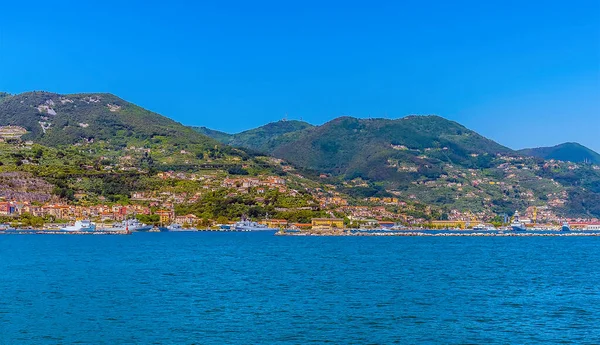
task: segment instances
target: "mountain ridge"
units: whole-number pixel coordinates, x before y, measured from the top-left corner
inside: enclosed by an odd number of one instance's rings
[[[600,164],[600,154],[585,146],[575,142],[566,142],[558,145],[547,147],[527,148],[516,151],[525,155],[537,157],[545,159],[554,159],[564,161],[569,161],[577,163],[587,162],[593,164]]]
[[[189,144],[213,145],[217,142],[208,137],[204,136],[173,120],[124,100],[110,93],[81,93],[65,95],[42,91],[33,91],[0,98],[0,119],[3,125],[13,125],[20,126],[28,130],[28,134],[24,138],[50,146],[75,144],[83,141],[98,140],[113,140],[115,145],[125,146],[129,141],[136,141],[151,140],[156,137],[171,137]]]
[[[541,207],[551,199],[556,208],[571,214],[600,214],[600,207],[596,207],[589,200],[600,200],[600,191],[594,186],[600,183],[600,174],[591,167],[555,163],[523,154],[482,136],[456,122],[434,115],[413,115],[397,119],[361,119],[345,116],[334,119],[322,125],[271,137],[270,145],[263,152],[287,161],[298,167],[319,172],[326,177],[325,182],[340,186],[340,191],[359,197],[395,195],[405,200],[416,199],[432,205],[452,208],[478,210],[489,208],[498,213],[508,213],[533,205]]]
[[[31,92],[0,97],[0,132],[3,162],[0,170],[30,172],[56,186],[58,195],[72,199],[78,190],[91,193],[93,199],[103,196],[119,200],[137,190],[169,189],[170,184],[157,177],[157,172],[189,174],[207,171],[223,180],[228,176],[259,175],[284,176],[296,180],[295,196],[306,192],[328,205],[330,197],[347,198],[350,203],[363,204],[373,197],[394,197],[409,203],[415,203],[447,213],[453,210],[502,214],[533,207],[549,207],[560,214],[600,216],[600,173],[595,166],[530,157],[499,144],[453,121],[434,115],[405,117],[397,119],[360,119],[344,116],[318,126],[299,121],[280,121],[232,135],[203,128],[191,128],[107,93],[61,95],[47,92]],[[198,187],[194,181],[180,191]],[[199,132],[220,137],[222,143]]]
[[[279,120],[281,121],[272,122],[259,127],[247,130],[234,134],[230,134],[223,132],[214,130],[204,127],[191,127],[200,133],[206,135],[227,145],[238,147],[245,147],[260,152],[269,152],[279,145],[283,142],[293,140],[298,133],[305,130],[315,127],[313,125],[303,121],[293,120]]]

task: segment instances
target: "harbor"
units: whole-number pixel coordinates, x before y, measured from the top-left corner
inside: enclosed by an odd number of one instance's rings
[[[298,231],[294,232],[290,231],[280,231],[275,234],[278,236],[318,236],[341,237],[348,236],[359,237],[364,236],[387,237],[481,237],[595,237],[600,236],[600,231],[577,231],[565,232],[549,230],[551,231],[467,231],[425,230],[386,231],[385,230],[363,231],[350,230],[346,231]]]
[[[127,218],[121,221],[110,224],[94,222],[88,219],[80,219],[71,224],[48,224],[40,228],[29,227],[25,228],[12,227],[8,224],[0,224],[0,234],[41,235],[130,235],[134,233],[191,232],[256,232],[271,233],[278,236],[381,236],[406,236],[477,237],[526,237],[541,236],[546,237],[585,236],[589,237],[600,236],[600,229],[595,225],[588,224],[584,227],[571,228],[570,224],[565,221],[560,225],[544,224],[526,224],[520,216],[516,211],[511,222],[504,226],[496,227],[491,224],[480,223],[467,228],[438,228],[423,226],[414,226],[410,227],[403,224],[390,222],[378,222],[364,223],[370,227],[347,226],[344,218],[312,218],[309,224],[290,223],[283,219],[268,219],[261,221],[253,221],[245,216],[236,222],[232,222],[224,224],[214,224],[210,227],[194,227],[192,223],[184,222],[174,222],[167,226],[160,224],[145,224],[134,218]],[[182,218],[189,219],[190,215]]]

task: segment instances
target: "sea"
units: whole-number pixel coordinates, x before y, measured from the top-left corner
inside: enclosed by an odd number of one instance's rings
[[[0,235],[0,344],[600,344],[600,237],[347,237],[275,236],[271,233],[200,233],[138,233],[128,236]]]

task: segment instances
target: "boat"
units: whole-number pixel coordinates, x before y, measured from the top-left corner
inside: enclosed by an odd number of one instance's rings
[[[242,219],[231,226],[230,230],[237,231],[260,231],[271,230],[275,230],[277,229],[272,229],[263,224],[260,224],[256,222],[254,222],[244,217],[242,217]]]
[[[569,222],[563,222],[563,224],[561,228],[561,232],[562,231],[566,232],[571,231],[570,227],[568,223]]]
[[[527,230],[525,224],[520,221],[519,219],[519,215],[518,211],[516,211],[514,217],[514,218],[510,226],[513,231],[525,231]]]
[[[498,230],[492,225],[479,224],[475,226],[474,225],[473,230],[478,231],[493,231]]]
[[[132,232],[136,231],[139,232],[150,231],[152,228],[152,226],[141,223],[136,219],[130,219],[114,224],[113,227],[104,229],[106,231],[127,231]]]
[[[10,224],[0,224],[0,231],[13,230],[15,229],[11,227]]]
[[[168,226],[167,225],[167,230],[171,232],[189,232],[198,231],[198,229],[194,228],[184,228],[182,225],[174,223]]]
[[[63,228],[59,229],[62,231],[77,232],[84,232],[95,231],[96,227],[96,225],[89,220],[77,220],[73,226],[67,226]]]
[[[153,226],[155,227],[151,227],[150,231],[149,229],[148,232],[161,232],[161,229],[157,226]]]
[[[391,231],[398,231],[403,230],[407,230],[409,229],[405,226],[398,224],[396,225],[395,225],[388,229]]]
[[[232,231],[233,229],[231,225],[225,224],[219,224],[218,226],[220,231]]]

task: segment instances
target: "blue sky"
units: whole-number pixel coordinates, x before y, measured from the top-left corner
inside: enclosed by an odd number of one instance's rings
[[[511,148],[558,144],[575,140],[600,152],[600,1],[367,1],[217,1],[213,2],[153,1],[32,1],[3,3],[0,12],[0,90],[15,93],[34,90],[46,90],[60,93],[109,92],[188,125],[201,125],[233,133],[287,117],[320,124],[342,115],[398,118],[408,114],[436,114],[459,122]]]

